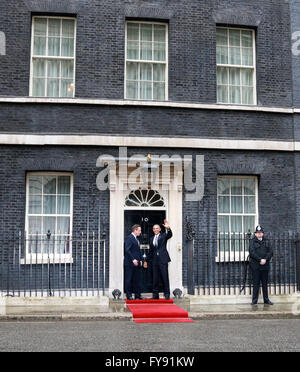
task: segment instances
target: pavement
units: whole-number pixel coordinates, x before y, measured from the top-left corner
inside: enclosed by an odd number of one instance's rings
[[[124,300],[110,300],[108,306],[92,306],[88,305],[76,306],[16,306],[7,308],[5,314],[0,315],[0,321],[65,321],[69,320],[78,321],[132,321],[132,314],[127,308]],[[239,320],[244,319],[300,319],[300,306],[296,306],[292,303],[277,303],[272,306],[261,304],[254,306],[247,304],[238,304],[232,305],[216,304],[202,304],[192,305],[188,299],[177,299],[173,302],[189,312],[189,317],[194,320],[226,320],[235,319]]]
[[[200,370],[203,365],[203,355],[199,352],[300,352],[300,323],[298,319],[247,319],[243,320],[197,320],[193,323],[143,324],[137,324],[131,321],[51,321],[0,322],[0,352],[96,352],[97,368],[106,367],[107,358],[128,361],[139,358],[141,368],[150,367],[158,367],[162,368],[166,366],[177,367],[172,361],[176,362],[178,354],[168,356],[168,352],[179,353],[180,358],[185,353],[190,353],[184,356],[196,358],[193,367]],[[126,353],[119,356],[118,352]],[[24,363],[24,358],[22,358],[20,363]],[[105,352],[103,355],[98,352]]]

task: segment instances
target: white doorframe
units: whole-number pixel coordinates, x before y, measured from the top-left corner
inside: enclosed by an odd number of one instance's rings
[[[110,227],[109,282],[109,291],[108,296],[112,298],[112,290],[119,289],[123,296],[124,280],[124,227],[125,193],[127,182],[126,174],[123,178],[122,174],[117,175],[116,169],[110,169]],[[167,195],[167,204],[166,215],[172,229],[173,235],[168,244],[168,250],[170,255],[171,261],[169,265],[169,273],[171,296],[174,289],[179,287],[183,292],[182,271],[182,201],[183,179],[183,171],[178,171],[176,176],[169,182],[168,191],[162,191],[162,195]]]

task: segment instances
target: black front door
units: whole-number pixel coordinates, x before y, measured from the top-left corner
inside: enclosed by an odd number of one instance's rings
[[[139,210],[135,210],[129,211],[128,209],[125,213],[125,227],[124,231],[125,235],[124,238],[131,233],[131,227],[135,224],[141,225],[142,229],[142,233],[139,239],[141,247],[142,254],[146,259],[149,253],[149,247],[150,239],[153,235],[153,225],[158,224],[161,226],[163,233],[165,230],[163,226],[162,226],[166,217],[165,211]],[[141,268],[141,285],[142,293],[152,293],[152,267],[150,263],[147,269]]]

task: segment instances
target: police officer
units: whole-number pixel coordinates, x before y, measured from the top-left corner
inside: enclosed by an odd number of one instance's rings
[[[269,263],[273,255],[273,252],[271,247],[269,241],[264,238],[264,231],[261,225],[257,225],[255,232],[255,237],[250,240],[249,250],[250,256],[250,266],[252,270],[253,284],[253,290],[252,305],[256,305],[258,300],[259,295],[260,283],[262,284],[264,303],[269,305],[273,305],[268,296],[268,285]]]

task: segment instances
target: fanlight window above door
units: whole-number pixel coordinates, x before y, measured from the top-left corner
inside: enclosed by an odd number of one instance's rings
[[[125,202],[125,206],[128,207],[165,207],[165,203],[164,199],[157,191],[151,190],[134,190],[126,197]]]

